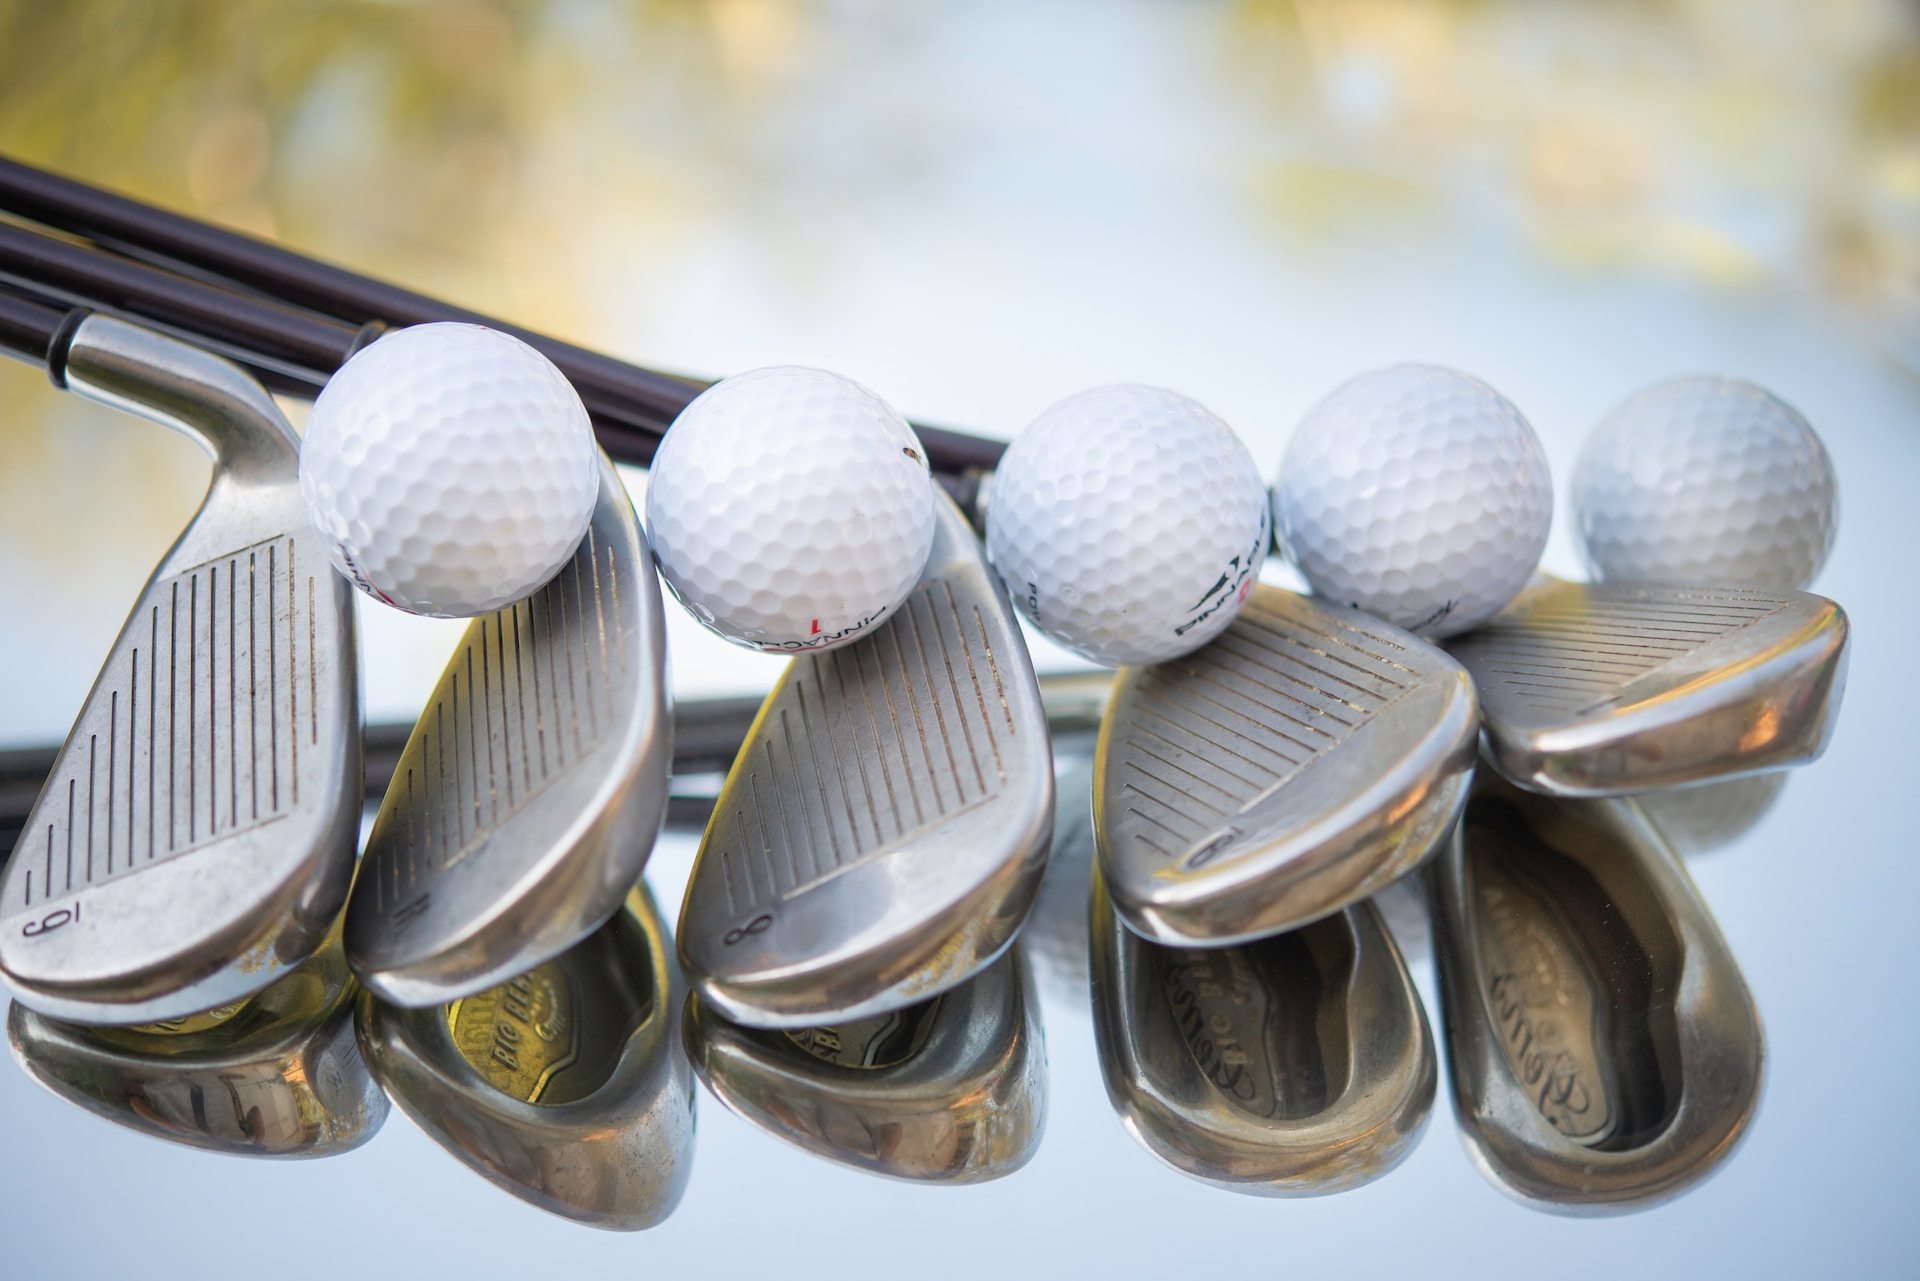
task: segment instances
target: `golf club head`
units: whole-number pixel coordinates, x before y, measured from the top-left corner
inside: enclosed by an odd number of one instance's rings
[[[1735,842],[1752,830],[1767,816],[1785,789],[1789,774],[1781,771],[1641,794],[1631,797],[1674,850],[1684,858],[1712,851]]]
[[[1152,1154],[1185,1175],[1226,1190],[1261,1196],[1311,1196],[1343,1191],[1382,1177],[1410,1153],[1423,1132],[1436,1091],[1436,1057],[1425,1013],[1401,957],[1371,903],[1362,902],[1289,933],[1226,948],[1174,948],[1147,941],[1122,924],[1097,873],[1091,901],[1092,998],[1096,1041],[1109,1099],[1130,1133]]]
[[[347,912],[346,953],[361,981],[384,1001],[414,1007],[432,1006],[495,986],[572,947],[615,913],[642,873],[665,809],[672,731],[665,663],[664,616],[656,573],[624,485],[603,456],[598,500],[586,535],[571,563],[529,599],[472,622],[411,734],[374,822]]]
[[[751,1027],[804,1027],[859,1019],[911,1005],[951,988],[988,965],[1003,952],[1026,917],[1044,870],[1053,817],[1054,783],[1046,718],[1032,667],[1005,593],[959,510],[940,494],[933,551],[918,587],[887,622],[850,646],[795,658],[767,698],[719,796],[692,874],[680,918],[679,952],[693,989],[723,1017]]]
[[[127,323],[92,314],[79,323],[65,354],[64,385],[81,395],[173,426],[214,455],[212,482],[196,515],[153,573],[109,654],[0,880],[0,970],[21,1004],[65,1021],[125,1025],[173,1019],[237,1001],[276,982],[314,952],[340,912],[352,874],[361,798],[358,668],[349,587],[330,567],[325,539],[310,525],[298,483],[298,440],[260,384],[225,360]]]
[[[1449,649],[1472,675],[1481,700],[1483,752],[1500,775],[1528,790],[1571,798],[1621,795],[1787,768],[1818,758],[1831,736],[1844,688],[1849,638],[1848,617],[1833,601],[1807,593],[1775,589],[1570,582],[1540,576],[1487,624],[1450,642]]]
[[[246,1157],[320,1158],[356,1149],[378,1132],[388,1113],[388,1102],[362,1060],[353,1029],[353,1006],[359,990],[346,964],[336,929],[314,956],[269,987],[240,1003],[183,1019],[134,1027],[94,1028],[55,1020],[14,1002],[7,1022],[10,1042],[17,1061],[40,1085],[79,1108],[141,1133],[191,1147]]]
[[[1037,1148],[1044,1128],[1047,1083],[1044,1041],[1030,980],[1018,948],[1010,950],[985,970],[930,1000],[898,1011],[829,1026],[784,1031],[746,1028],[721,1018],[695,994],[687,1003],[683,1035],[696,1072],[719,1101],[757,1127],[822,1158],[878,1175],[915,1182],[974,1183],[1000,1178],[1024,1166]]]
[[[695,1084],[675,1025],[684,992],[665,927],[645,886],[633,887],[612,919],[573,948],[490,990],[427,1011],[396,1006],[363,992],[355,1021],[366,1060],[393,1101],[440,1146],[502,1190],[553,1214],[599,1228],[634,1232],[663,1222],[677,1206],[692,1169]]]
[[[1637,1210],[1680,1194],[1723,1163],[1747,1130],[1760,1096],[1763,1050],[1759,1019],[1733,956],[1683,868],[1635,803],[1627,800],[1574,801],[1542,797],[1489,777],[1475,790],[1449,847],[1428,871],[1440,989],[1457,1117],[1474,1163],[1498,1188],[1535,1207],[1575,1215]]]
[[[1097,749],[1093,790],[1097,853],[1106,888],[1123,920],[1146,938],[1172,946],[1226,946],[1291,929],[1365,898],[1417,865],[1443,840],[1463,802],[1473,769],[1477,715],[1474,689],[1457,662],[1421,639],[1357,610],[1340,608],[1269,585],[1259,585],[1238,618],[1211,643],[1180,659],[1120,671]]]

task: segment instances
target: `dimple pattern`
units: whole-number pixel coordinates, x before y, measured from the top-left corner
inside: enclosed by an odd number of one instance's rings
[[[1721,583],[1801,590],[1814,579],[1831,549],[1837,526],[1837,483],[1830,457],[1810,425],[1796,410],[1757,385],[1723,377],[1687,377],[1658,384],[1638,392],[1603,418],[1586,443],[1574,472],[1572,498],[1585,558],[1597,577],[1621,581],[1697,584]]]
[[[510,335],[471,324],[433,323],[393,332],[358,353],[334,375],[317,400],[302,443],[300,481],[313,523],[327,536],[334,565],[365,591],[408,612],[437,617],[471,617],[493,612],[534,592],[571,559],[586,530],[598,492],[598,455],[590,420],[574,388],[547,358]]]
[[[647,529],[662,576],[681,603],[707,627],[734,643],[771,653],[822,650],[849,643],[892,615],[916,584],[932,550],[935,517],[931,473],[917,438],[899,413],[865,387],[824,370],[773,366],[730,377],[703,393],[673,422],[653,461],[647,501]]]
[[[1552,482],[1542,445],[1518,410],[1488,385],[1460,372],[1428,366],[1402,365],[1361,375],[1338,388],[1304,417],[1286,449],[1271,500],[1279,545],[1323,599],[1357,607],[1428,639],[1452,636],[1485,621],[1518,592],[1533,571],[1548,537],[1553,505]]]
[[[1161,662],[1195,650],[1223,630],[1242,608],[1271,542],[1266,496],[1257,465],[1232,428],[1204,407],[1169,390],[1118,384],[1080,393],[1047,409],[1007,448],[988,494],[987,539],[989,556],[1018,607],[1056,642],[1094,661],[1113,665]]]

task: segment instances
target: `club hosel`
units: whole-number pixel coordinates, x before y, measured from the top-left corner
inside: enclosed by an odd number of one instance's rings
[[[72,327],[63,350],[50,354],[49,367],[63,387],[92,400],[153,420],[193,438],[215,458],[215,477],[243,485],[254,479],[279,481],[298,465],[298,438],[272,398],[254,378],[227,359],[142,327],[100,314],[88,314]]]

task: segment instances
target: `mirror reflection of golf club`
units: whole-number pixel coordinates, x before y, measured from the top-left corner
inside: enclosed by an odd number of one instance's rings
[[[680,917],[679,948],[692,986],[717,1013],[751,1027],[801,1027],[859,1019],[917,1003],[963,982],[1002,954],[1025,919],[1045,867],[1055,797],[1047,724],[1035,677],[1003,588],[959,509],[939,495],[934,548],[919,586],[887,622],[852,645],[795,658],[768,698],[726,781],[700,849]]]
[[[47,361],[57,383],[88,398],[171,425],[214,456],[213,477],[202,506],[148,581],[83,707],[0,881],[0,969],[20,1003],[61,1019],[92,1024],[136,1024],[177,1018],[241,1000],[282,978],[312,954],[340,912],[352,873],[361,797],[361,738],[350,587],[330,567],[324,538],[311,527],[298,486],[298,440],[267,392],[237,367],[204,351],[111,318],[75,311],[56,335]]]
[[[1435,945],[1457,1116],[1475,1163],[1499,1188],[1537,1207],[1574,1214],[1638,1209],[1678,1195],[1721,1165],[1745,1133],[1759,1099],[1763,1054],[1761,1030],[1750,995],[1722,936],[1679,862],[1636,805],[1628,800],[1577,801],[1540,797],[1491,778],[1476,788],[1450,846],[1428,871],[1435,921]]]
[[[923,1003],[896,1011],[827,1026],[784,1030],[750,1029],[726,1021],[696,995],[688,1000],[683,1026],[689,1054],[702,1080],[721,1102],[762,1130],[826,1159],[874,1174],[918,1182],[975,1183],[1003,1177],[1024,1166],[1037,1148],[1044,1128],[1047,1088],[1043,1035],[1025,959],[1016,948],[968,980]]]
[[[1823,751],[1834,727],[1845,681],[1850,626],[1842,609],[1822,596],[1780,589],[1570,582],[1540,576],[1488,623],[1448,643],[1450,651],[1472,675],[1481,700],[1484,756],[1505,778],[1529,790],[1564,796],[1618,795],[1780,769],[1809,762]]]
[[[249,1157],[306,1158],[331,1156],[357,1148],[380,1130],[389,1104],[363,1062],[353,1031],[353,1005],[359,990],[346,964],[336,929],[311,958],[253,997],[203,1014],[144,1026],[99,1028],[61,1022],[14,1003],[7,1026],[14,1055],[27,1072],[53,1093],[80,1108],[133,1130],[191,1147]]]
[[[1361,902],[1292,932],[1225,948],[1174,948],[1147,941],[1126,927],[1114,910],[1096,873],[1091,905],[1094,1025],[1108,1096],[1129,1131],[1150,1153],[1186,1175],[1227,1190],[1266,1196],[1304,1196],[1342,1191],[1382,1177],[1410,1153],[1424,1129],[1436,1091],[1436,1057],[1425,1013],[1397,949],[1370,903]]]
[[[614,914],[645,865],[665,810],[672,729],[664,671],[664,617],[657,577],[624,485],[603,457],[598,501],[587,533],[572,562],[529,599],[472,622],[416,724],[374,822],[348,911],[346,945],[357,975],[385,1001],[414,1006],[436,1005],[498,984],[571,947]]]
[[[1357,610],[1339,609],[1276,587],[1260,584],[1234,623],[1190,656],[1119,673],[1095,762],[1094,813],[1101,872],[1117,910],[1134,930],[1165,945],[1217,946],[1260,938],[1324,916],[1379,890],[1419,863],[1443,839],[1463,801],[1472,772],[1477,721],[1474,689],[1458,664],[1434,646]]]
[[[367,1061],[393,1101],[438,1144],[497,1187],[554,1214],[603,1229],[638,1230],[663,1222],[679,1202],[691,1170],[695,1088],[675,1021],[684,991],[666,929],[645,887],[632,889],[612,919],[573,948],[492,989],[432,1009],[408,1009],[362,994],[356,1024]]]

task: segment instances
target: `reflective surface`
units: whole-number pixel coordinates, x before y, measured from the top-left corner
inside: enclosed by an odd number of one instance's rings
[[[1915,376],[1916,36],[1905,5],[1267,4],[891,7],[717,3],[45,4],[0,4],[0,147],[665,367],[712,374],[795,359],[846,371],[915,416],[1008,434],[1060,397],[1106,380],[1154,381],[1202,399],[1235,425],[1267,468],[1303,411],[1348,374],[1408,359],[1452,364],[1488,379],[1528,414],[1564,486],[1586,429],[1633,388],[1684,372],[1730,373],[1766,384],[1807,414],[1832,450],[1843,492],[1840,537],[1815,591],[1845,607],[1854,631],[1847,700],[1827,755],[1786,782],[1761,820],[1686,865],[1738,963],[1766,1031],[1765,1097],[1734,1155],[1683,1197],[1635,1214],[1582,1223],[1519,1206],[1474,1171],[1443,1088],[1421,1141],[1389,1176],[1337,1196],[1283,1202],[1224,1193],[1170,1171],[1127,1134],[1101,1088],[1080,937],[1031,949],[1051,1087],[1045,1133],[1029,1164],[1005,1179],[958,1189],[880,1179],[803,1153],[701,1096],[694,1167],[676,1212],[639,1236],[585,1231],[474,1178],[403,1115],[335,1160],[269,1163],[208,1156],[99,1120],[10,1069],[0,1071],[0,1222],[23,1275],[336,1276],[349,1253],[393,1272],[711,1269],[719,1249],[754,1267],[861,1252],[935,1276],[979,1276],[985,1239],[998,1269],[1014,1275],[1264,1273],[1274,1270],[1479,1276],[1525,1264],[1568,1276],[1902,1274],[1920,1251],[1908,1206],[1920,1165],[1920,1123],[1895,1101],[1860,1119],[1857,1084],[1920,1052],[1906,746],[1920,708],[1904,659],[1920,614],[1903,586],[1920,452]],[[203,492],[208,471],[192,444],[51,392],[41,374],[0,364],[0,593],[36,607],[0,616],[0,731],[11,744],[56,742],[70,724],[142,583]],[[370,614],[364,624],[369,714],[410,718],[427,700],[461,629]],[[781,666],[715,646],[668,609],[676,695],[765,692]],[[1398,890],[1386,915],[1440,1034],[1425,909]],[[698,838],[674,832],[654,850],[647,878],[671,917]],[[1056,916],[1044,891],[1028,930],[1086,919],[1085,882]],[[220,1250],[155,1249],[214,1218]],[[1546,567],[1577,570],[1563,504]],[[108,1229],[79,1190],[118,1188]]]

